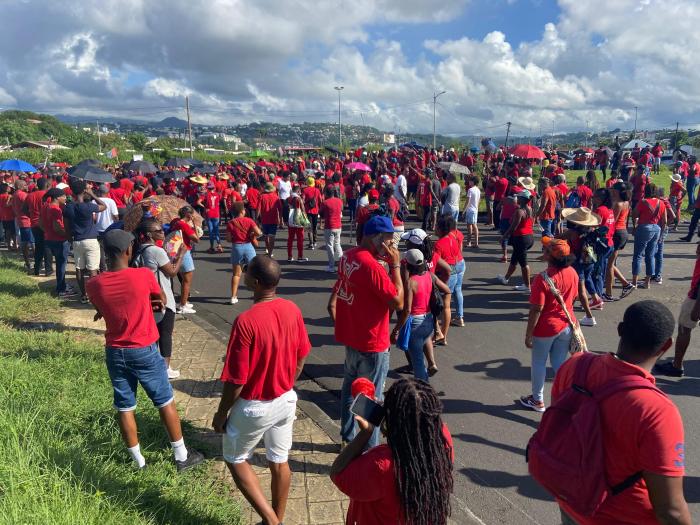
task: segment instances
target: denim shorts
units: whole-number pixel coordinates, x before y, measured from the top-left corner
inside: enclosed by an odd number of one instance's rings
[[[467,210],[465,213],[466,219],[466,223],[469,225],[475,225],[477,222],[478,215],[478,211],[476,210]]]
[[[191,272],[195,270],[195,266],[193,260],[192,255],[190,250],[188,250],[183,257],[180,269],[180,273],[187,273]]]
[[[255,249],[251,243],[243,243],[239,244],[232,244],[230,260],[232,265],[239,265],[244,266],[250,263],[256,255]]]
[[[156,342],[146,347],[125,349],[106,347],[106,364],[113,388],[114,400],[114,406],[119,412],[133,411],[137,406],[136,396],[139,382],[156,408],[162,408],[173,401],[173,391],[167,376],[167,367],[160,353]]]
[[[275,224],[262,224],[262,231],[263,235],[267,235],[274,236],[276,235],[278,226]]]
[[[19,229],[20,241],[22,243],[34,243],[34,240],[31,227],[20,227]]]

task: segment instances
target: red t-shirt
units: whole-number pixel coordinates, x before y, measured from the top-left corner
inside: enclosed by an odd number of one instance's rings
[[[256,226],[256,223],[248,217],[243,216],[233,219],[227,223],[227,230],[230,234],[231,242],[234,244],[242,244],[249,243],[251,238],[251,234]]]
[[[688,293],[688,298],[695,300],[697,299],[698,288],[700,287],[700,257],[696,260],[692,276],[690,289]]]
[[[544,201],[542,209],[540,212],[540,218],[543,220],[551,220],[555,218],[556,207],[557,197],[555,189],[551,187],[547,187],[543,192]]]
[[[117,208],[125,208],[126,206],[127,193],[125,189],[121,187],[117,188],[110,189],[108,196],[114,200]]]
[[[365,247],[357,247],[347,251],[341,259],[339,266],[339,277],[336,285],[337,293],[335,337],[338,342],[361,352],[382,352],[390,347],[389,332],[389,310],[388,303],[396,296],[397,291],[386,270]]]
[[[204,197],[204,204],[206,212],[206,217],[209,219],[216,219],[220,218],[220,204],[221,198],[219,194],[215,191],[207,191]]]
[[[366,223],[371,217],[373,212],[379,208],[379,205],[375,203],[376,204],[369,204],[365,206],[358,208],[355,219],[358,228]]]
[[[127,268],[119,271],[105,272],[86,281],[86,292],[91,301],[102,315],[106,324],[105,338],[107,347],[122,348],[140,348],[148,346],[158,341],[159,334],[153,314],[150,300],[152,294],[160,294],[160,287],[153,272],[148,268]]]
[[[240,314],[233,323],[227,349],[225,362],[221,377],[221,381],[243,386],[240,397],[247,400],[259,400],[268,401],[279,397],[293,388],[295,380],[297,363],[310,352],[311,346],[301,312],[295,304],[285,299],[277,298],[271,301],[256,303],[247,311]]]
[[[27,196],[27,206],[29,211],[30,223],[31,227],[38,227],[39,223],[40,215],[43,204],[42,199],[46,192],[46,190],[39,190],[31,193]]]
[[[593,194],[592,190],[587,186],[581,185],[576,187],[576,191],[580,199],[580,207],[585,207],[591,209],[591,202]]]
[[[0,220],[5,221],[10,221],[14,220],[14,211],[12,206],[11,199],[12,195],[8,193],[0,194]]]
[[[176,217],[171,223],[170,227],[170,231],[181,231],[183,235],[183,242],[187,249],[190,250],[192,249],[192,243],[190,239],[196,236],[196,232],[189,224],[182,220]]]
[[[565,314],[542,276],[538,273],[532,281],[529,303],[533,305],[542,305],[543,309],[533,332],[534,337],[551,337],[558,334],[569,325]],[[548,266],[547,274],[552,279],[563,298],[572,319],[576,318],[572,304],[578,295],[578,286],[579,280],[577,272],[571,267],[560,269]]]
[[[126,194],[126,196],[129,196],[132,192],[135,184],[134,183],[131,179],[127,178],[123,178],[120,182],[120,188],[124,190]]]
[[[282,213],[282,205],[281,201],[276,193],[264,193],[260,196],[259,203],[260,222],[265,225],[277,225]]]
[[[350,500],[345,523],[349,525],[403,525],[401,505],[394,467],[392,452],[387,443],[372,448],[362,455],[354,459],[343,471],[332,477],[333,482],[341,492],[349,496]],[[451,452],[453,462],[453,442],[447,426],[443,424],[442,433]]]
[[[58,204],[49,204],[44,206],[43,207],[41,213],[41,223],[44,234],[45,240],[50,241],[66,241],[67,237],[54,231],[54,225],[57,224],[62,228],[64,228],[63,212]]]
[[[307,187],[302,190],[302,194],[304,201],[304,205],[307,213],[312,214],[319,214],[319,208],[322,199],[320,191],[315,187]],[[314,201],[312,204],[312,198]]]
[[[645,471],[669,477],[680,477],[684,475],[684,435],[683,424],[677,408],[669,398],[649,389],[635,389],[621,392],[601,402],[601,421],[606,477],[611,486],[617,485],[636,472]],[[568,507],[564,501],[557,502],[579,525],[658,525],[657,520],[650,502],[647,488],[643,480],[639,480],[633,486],[606,500],[594,517],[580,515]],[[642,368],[618,359],[612,353],[595,358],[588,372],[585,388],[594,391],[609,382],[627,375],[635,375],[645,378],[655,385],[655,378]],[[574,372],[579,355],[571,358],[562,365],[555,377],[551,395],[553,404],[566,389],[571,388]]]
[[[328,198],[320,205],[319,214],[323,219],[325,229],[342,229],[342,214],[343,204],[342,200],[336,197]]]
[[[612,240],[615,230],[615,222],[614,212],[605,206],[599,206],[595,211],[601,218],[601,226],[608,226],[607,238],[609,247],[613,246],[613,240]]]
[[[394,197],[390,197],[387,202],[387,207],[391,210],[392,214],[392,224],[395,226],[400,226],[404,224],[401,220],[398,219],[397,215],[400,210],[400,204],[398,200]]]
[[[258,209],[260,198],[260,191],[255,188],[251,187],[247,189],[245,197],[251,209]]]
[[[505,197],[508,187],[508,182],[507,178],[503,177],[499,177],[495,182],[494,194],[493,195],[494,201],[501,201]]]
[[[673,181],[670,188],[669,197],[676,199],[679,206],[682,203],[684,194],[684,187],[682,182]]]
[[[434,252],[437,254],[451,266],[463,259],[462,251],[463,241],[463,234],[458,230],[454,230],[434,243]]]
[[[28,196],[26,192],[21,190],[17,190],[13,195],[12,201],[12,205],[15,217],[18,223],[19,227],[24,228],[29,228],[31,224],[30,218],[27,212],[24,211],[25,202]]]
[[[638,215],[638,224],[658,224],[660,219],[663,217],[666,212],[665,205],[661,200],[654,198],[647,199],[645,198],[640,201],[637,205]],[[657,204],[658,206],[658,212],[657,209]]]

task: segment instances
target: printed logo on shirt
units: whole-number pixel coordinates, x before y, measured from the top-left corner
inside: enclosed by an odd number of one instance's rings
[[[684,444],[682,443],[677,443],[675,446],[674,450],[676,451],[677,455],[677,459],[674,460],[674,465],[677,467],[684,467]]]
[[[339,288],[337,294],[337,298],[347,303],[348,305],[352,305],[354,300],[354,294],[349,291],[348,286],[349,280],[351,276],[360,266],[359,262],[355,261],[349,264],[346,257],[342,257],[339,264],[339,271],[341,278]]]

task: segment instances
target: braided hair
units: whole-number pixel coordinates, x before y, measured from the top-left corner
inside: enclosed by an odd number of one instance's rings
[[[443,433],[443,424],[441,419],[442,405],[434,389],[425,381],[406,378],[395,382],[385,395],[384,405],[386,412],[387,442],[391,450],[404,520],[407,525],[445,525],[451,512],[450,495],[453,489],[451,450]]]

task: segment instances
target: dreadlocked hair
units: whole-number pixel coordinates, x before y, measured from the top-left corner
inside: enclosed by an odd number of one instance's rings
[[[453,487],[451,452],[443,432],[443,424],[441,419],[442,405],[434,389],[425,381],[406,378],[395,382],[385,395],[384,405],[386,412],[387,441],[392,453],[395,474],[405,523],[409,525],[445,525],[451,512],[450,497]]]

